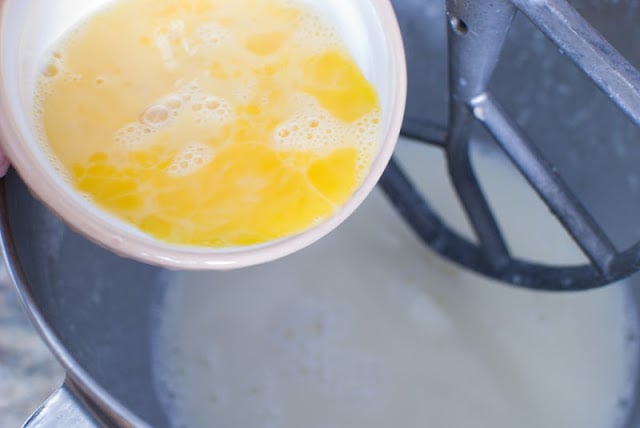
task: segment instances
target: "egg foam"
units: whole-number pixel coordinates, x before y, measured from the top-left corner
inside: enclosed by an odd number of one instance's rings
[[[297,234],[325,220],[346,203],[363,181],[378,151],[382,135],[382,112],[376,88],[369,82],[329,20],[299,0],[119,0],[88,18],[59,40],[43,62],[37,86],[35,114],[45,152],[51,153],[52,163],[73,188],[102,211],[157,239],[172,244],[218,248],[255,245]]]

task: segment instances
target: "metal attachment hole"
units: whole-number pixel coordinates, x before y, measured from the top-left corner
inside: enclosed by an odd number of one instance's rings
[[[453,15],[450,19],[450,24],[452,29],[456,34],[460,35],[464,35],[468,32],[468,28],[465,22],[458,18],[454,16]]]

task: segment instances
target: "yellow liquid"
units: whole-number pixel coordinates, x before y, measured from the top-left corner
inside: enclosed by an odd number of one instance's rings
[[[42,127],[43,140],[74,187],[102,209],[160,240],[178,244],[218,247],[252,245],[298,233],[333,214],[357,190],[377,151],[381,132],[381,111],[376,90],[366,79],[345,46],[329,25],[313,10],[289,0],[129,0],[116,2],[82,24],[56,46],[42,71],[37,94],[37,115]]]

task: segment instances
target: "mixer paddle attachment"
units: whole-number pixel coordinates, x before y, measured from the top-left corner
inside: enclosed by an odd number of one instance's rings
[[[389,200],[424,242],[443,256],[483,275],[516,285],[533,289],[567,291],[595,288],[628,276],[640,268],[640,242],[620,252],[557,171],[499,103],[488,88],[516,12],[523,14],[595,83],[636,125],[640,127],[640,73],[565,0],[447,0],[449,85],[448,125],[443,127],[424,120],[407,119],[404,132],[440,148],[445,152],[450,178],[475,234],[477,244],[464,238],[446,224],[434,211],[412,183],[397,160],[392,160],[380,183]],[[568,266],[546,265],[516,258],[512,254],[477,179],[470,158],[471,130],[477,123],[481,124],[541,198],[588,258],[589,264]]]

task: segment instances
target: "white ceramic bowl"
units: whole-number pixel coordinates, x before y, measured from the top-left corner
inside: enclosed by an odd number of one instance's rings
[[[219,249],[183,246],[161,242],[141,232],[132,226],[106,214],[87,202],[57,173],[41,150],[34,123],[34,91],[42,58],[56,40],[81,20],[113,0],[3,0],[0,6],[0,143],[21,177],[36,196],[73,228],[88,238],[120,255],[148,263],[178,269],[232,269],[267,262],[294,252],[316,241],[334,229],[358,207],[373,188],[387,165],[399,135],[406,99],[406,68],[403,45],[397,20],[389,0],[302,0],[312,4],[334,22],[366,76],[378,90],[383,111],[383,140],[379,151],[365,180],[349,201],[329,219],[299,234],[256,246]]]

